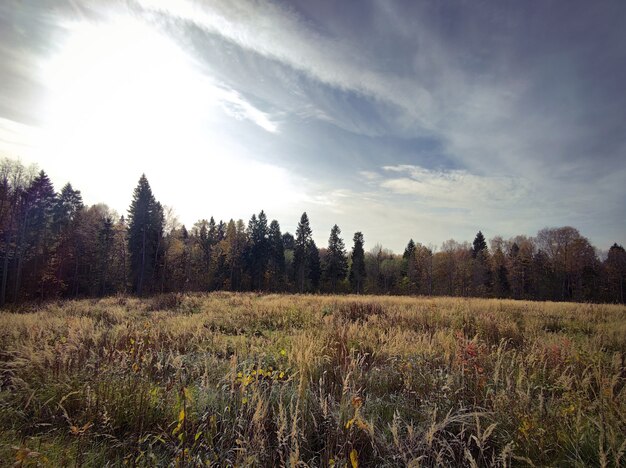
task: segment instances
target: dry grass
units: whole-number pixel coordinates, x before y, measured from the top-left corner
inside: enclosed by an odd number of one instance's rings
[[[48,465],[219,466],[465,466],[624,466],[626,462],[626,310],[623,306],[444,298],[295,296],[216,293],[208,295],[161,296],[144,300],[126,297],[54,303],[0,314],[0,460],[24,466]]]

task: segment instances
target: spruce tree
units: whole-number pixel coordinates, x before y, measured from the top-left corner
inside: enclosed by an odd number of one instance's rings
[[[480,230],[473,241],[473,246],[471,251],[472,255],[472,280],[473,294],[483,296],[489,292],[491,288],[491,271],[489,267],[489,254],[484,236]]]
[[[48,262],[48,255],[52,245],[52,224],[54,209],[56,202],[56,194],[52,183],[46,173],[42,170],[33,180],[24,194],[16,253],[17,264],[16,269],[14,297],[17,301],[20,295],[22,270],[25,267],[25,275],[27,282],[27,292],[34,292],[41,284],[41,273]],[[44,290],[40,289],[40,293]]]
[[[289,232],[285,232],[282,237],[283,239],[284,250],[294,250],[295,246],[295,240],[294,236],[290,233]]]
[[[57,198],[53,211],[53,222],[55,234],[59,234],[63,229],[67,228],[80,212],[83,207],[81,192],[73,189],[70,183],[68,183],[62,188],[61,192]]]
[[[403,284],[405,293],[413,294],[417,292],[419,288],[418,282],[417,253],[417,246],[414,241],[410,239],[404,251],[402,258],[401,274],[403,277]]]
[[[330,234],[324,272],[325,279],[329,281],[332,292],[336,292],[338,282],[342,281],[346,276],[348,267],[346,251],[344,241],[340,236],[341,232],[340,228],[335,224],[332,228]]]
[[[73,288],[68,289],[78,295],[78,277],[81,261],[84,265],[86,245],[93,240],[90,235],[85,235],[85,227],[81,221],[81,214],[84,208],[80,191],[72,189],[71,183],[67,183],[58,195],[53,209],[52,222],[52,231],[56,239],[55,253],[57,286],[64,289],[73,283]],[[94,271],[98,269],[99,265],[95,265]]]
[[[296,235],[294,249],[294,278],[298,291],[301,293],[305,291],[306,281],[309,272],[310,258],[309,260],[308,250],[312,241],[312,232],[306,212],[304,212],[301,217],[296,230]]]
[[[155,272],[158,262],[159,246],[164,224],[164,216],[162,207],[155,199],[145,174],[142,175],[134,191],[133,198],[129,209],[128,224],[128,250],[130,258],[130,272],[133,289],[140,296],[152,287]]]
[[[285,250],[283,242],[283,238],[278,221],[273,220],[270,224],[268,236],[270,253],[269,258],[270,288],[274,290],[279,290],[283,287],[285,271]]]
[[[313,239],[310,239],[306,249],[307,253],[309,269],[308,270],[308,278],[310,282],[312,292],[317,292],[319,288],[322,271],[321,270],[320,258],[319,251]]]
[[[403,259],[407,260],[412,258],[415,256],[416,246],[413,240],[414,239],[410,239],[404,251],[403,255]]]
[[[264,280],[267,269],[270,251],[269,244],[267,218],[263,210],[259,214],[258,218],[253,214],[248,227],[250,242],[250,253],[249,251],[250,271],[253,288],[259,290],[263,289]]]
[[[475,259],[480,252],[485,252],[487,249],[487,245],[484,236],[480,230],[476,235],[476,236],[473,242],[472,255],[473,259],[474,257]]]
[[[356,294],[360,294],[363,290],[363,283],[366,275],[364,251],[364,240],[362,232],[355,232],[353,239],[354,245],[352,250],[351,257],[352,262],[350,268],[349,278],[352,289]]]

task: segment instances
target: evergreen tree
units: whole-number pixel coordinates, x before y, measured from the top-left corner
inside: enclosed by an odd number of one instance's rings
[[[285,267],[285,251],[283,239],[278,221],[272,220],[269,227],[269,235],[268,233],[270,254],[269,259],[269,288],[276,290],[281,290],[284,285]]]
[[[410,239],[404,251],[402,258],[402,264],[401,273],[403,277],[402,281],[403,285],[403,289],[405,293],[412,294],[416,293],[418,290],[418,280],[417,255],[417,246],[414,241]]]
[[[329,281],[332,292],[336,292],[338,282],[342,281],[346,276],[348,268],[347,258],[345,246],[343,239],[340,237],[341,231],[339,227],[335,224],[332,228],[330,234],[324,272],[324,276],[327,281]]]
[[[609,295],[609,300],[613,302],[618,302],[625,303],[626,271],[626,250],[620,245],[614,243],[609,250],[605,264],[607,272],[607,276]]]
[[[57,199],[53,212],[53,222],[55,234],[59,234],[63,229],[67,228],[80,212],[83,208],[81,192],[73,189],[70,183],[67,183],[62,189]]]
[[[363,285],[366,274],[365,265],[364,242],[363,234],[360,232],[355,232],[353,239],[354,244],[351,255],[351,263],[349,277],[353,292],[360,294],[363,290]]]
[[[236,266],[240,256],[240,252],[238,247],[236,227],[234,220],[230,218],[226,231],[226,235],[224,240],[225,264],[228,276],[227,283],[223,287],[228,290],[235,289],[234,283],[235,281],[235,274]]]
[[[244,275],[244,256],[247,245],[247,237],[243,220],[239,220],[235,223],[231,218],[227,226],[225,238],[223,242],[224,246],[222,250],[224,251],[225,259],[226,279],[224,287],[230,290],[237,290],[241,289]]]
[[[163,232],[164,216],[162,207],[155,199],[145,174],[143,174],[139,180],[138,184],[134,191],[133,198],[129,209],[128,224],[128,249],[130,260],[130,271],[133,290],[140,296],[153,287],[155,271],[158,263],[160,240]]]
[[[416,249],[416,246],[413,240],[414,239],[410,239],[404,251],[403,255],[403,259],[407,260],[410,259],[414,258]]]
[[[287,250],[294,250],[295,246],[295,240],[292,234],[288,232],[287,232],[283,234],[283,241],[284,249]]]
[[[296,230],[296,235],[294,249],[294,258],[293,262],[294,266],[295,283],[298,291],[301,293],[305,291],[306,284],[306,280],[309,275],[310,261],[309,249],[312,241],[312,232],[306,212],[304,212],[301,217]]]
[[[216,228],[214,220],[212,216],[208,222],[205,218],[198,223],[199,227],[198,239],[202,254],[202,269],[203,277],[201,282],[204,286],[204,289],[209,289],[209,285],[208,282],[211,269],[211,265],[212,249],[216,242],[215,238],[216,236]]]
[[[56,202],[56,195],[52,183],[43,169],[34,179],[24,194],[23,210],[21,214],[21,226],[16,255],[17,261],[14,298],[20,297],[22,270],[25,266],[27,288],[28,292],[32,293],[38,290],[39,296],[43,297],[43,274],[49,262],[49,256],[52,246],[52,225],[54,209]]]
[[[252,282],[252,287],[258,290],[263,289],[265,275],[267,270],[270,253],[267,218],[263,210],[257,218],[254,214],[249,223],[248,228],[250,243],[249,257],[250,271]]]
[[[224,221],[220,220],[217,226],[216,231],[216,243],[221,241],[225,239],[227,225]]]
[[[487,244],[481,231],[479,231],[476,236],[473,242],[473,246],[471,250],[472,261],[471,266],[471,272],[472,294],[483,296],[487,294],[491,287],[491,271],[489,267]]]
[[[110,216],[106,216],[102,221],[102,225],[98,233],[98,243],[99,275],[99,295],[106,295],[109,289],[108,285],[109,279],[109,265],[111,263],[115,237],[114,224],[112,219]]]
[[[314,241],[311,239],[306,249],[308,260],[309,269],[308,274],[308,278],[310,282],[312,292],[318,292],[319,288],[322,271],[321,272],[321,267],[319,251]]]
[[[473,242],[472,255],[473,258],[477,258],[475,257],[481,252],[485,252],[487,249],[487,245],[484,236],[480,230],[476,235],[476,236]]]
[[[80,191],[73,189],[69,182],[63,188],[57,198],[53,209],[52,222],[52,230],[56,238],[56,246],[54,254],[54,261],[56,269],[56,275],[48,275],[48,281],[54,283],[47,287],[51,289],[68,287],[76,296],[78,292],[78,275],[81,262],[85,262],[84,250],[86,242],[80,218],[84,208]],[[89,239],[92,245],[95,239]],[[55,281],[52,277],[57,276]]]

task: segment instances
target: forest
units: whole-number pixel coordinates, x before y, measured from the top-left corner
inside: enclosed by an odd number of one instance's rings
[[[317,246],[312,237],[312,225],[306,213],[302,214],[294,234],[282,232],[278,220],[269,220],[264,211],[252,215],[249,221],[202,219],[189,228],[179,223],[171,211],[158,202],[143,174],[134,191],[127,215],[120,216],[104,204],[84,205],[80,191],[68,183],[58,193],[45,172],[10,159],[0,161],[0,305],[60,298],[98,297],[128,292],[142,296],[168,292],[243,291],[493,297],[534,300],[624,303],[624,288],[626,280],[626,250],[615,242],[604,255],[573,227],[543,228],[533,237],[521,235],[508,239],[496,236],[488,241],[480,230],[472,243],[447,240],[438,248],[423,245],[410,238],[403,253],[398,255],[378,244],[366,251],[364,234],[356,231],[347,247],[338,225],[332,227],[327,246]]]

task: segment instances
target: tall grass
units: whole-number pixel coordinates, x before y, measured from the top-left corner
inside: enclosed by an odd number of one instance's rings
[[[49,303],[0,314],[0,460],[19,466],[161,465],[188,466],[620,466],[626,465],[626,309],[622,306],[447,298],[254,295],[221,292],[207,295],[160,296],[143,300],[127,297]]]

